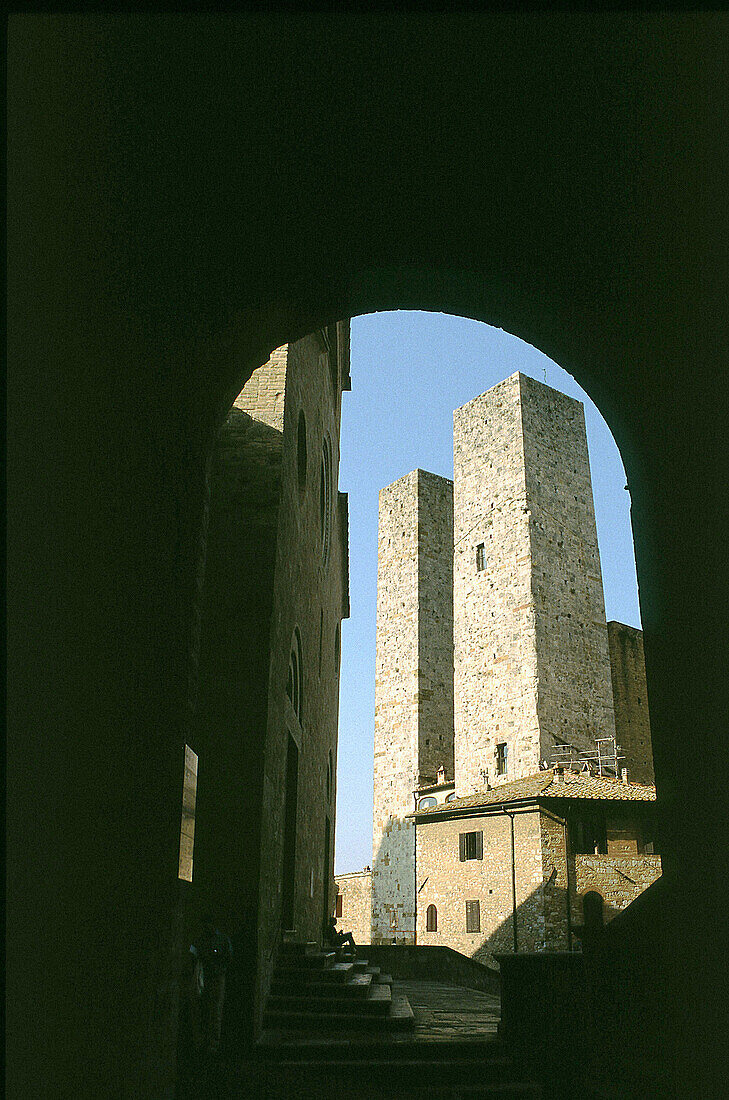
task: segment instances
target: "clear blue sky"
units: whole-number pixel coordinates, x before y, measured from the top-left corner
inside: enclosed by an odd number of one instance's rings
[[[342,643],[335,866],[337,874],[360,869],[371,862],[378,490],[418,467],[452,479],[452,411],[518,370],[545,382],[557,389],[584,402],[607,617],[640,627],[634,558],[626,478],[618,449],[599,411],[572,377],[536,349],[508,334],[479,322],[447,315],[412,311],[397,311],[353,318],[351,330],[352,392],[343,394],[340,488],[349,494],[351,618],[342,624]]]

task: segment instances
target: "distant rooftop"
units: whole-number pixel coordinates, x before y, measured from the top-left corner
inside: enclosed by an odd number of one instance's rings
[[[562,780],[555,778],[554,768],[538,773],[457,799],[445,804],[417,811],[417,818],[423,818],[435,814],[457,814],[458,811],[533,799],[553,798],[587,800],[656,801],[656,787],[633,783],[624,783],[620,780],[606,777],[596,777],[583,773],[572,772],[565,769]]]

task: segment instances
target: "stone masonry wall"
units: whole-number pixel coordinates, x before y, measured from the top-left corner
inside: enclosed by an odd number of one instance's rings
[[[532,773],[560,740],[581,749],[594,748],[594,738],[613,735],[614,725],[607,634],[583,411],[581,404],[524,375],[516,374],[454,412],[454,586],[456,781],[460,796],[482,787],[484,769],[495,784]],[[496,746],[501,741],[508,746],[507,772],[496,776]],[[484,569],[477,569],[477,547],[483,545]]]
[[[232,407],[220,431],[211,465],[207,559],[202,599],[198,704],[189,744],[198,757],[198,782],[191,890],[185,916],[188,943],[198,933],[202,913],[213,908],[221,928],[232,938],[235,960],[228,977],[227,1034],[242,1039],[250,1032],[256,967],[256,913],[258,909],[264,762],[266,736],[269,651],[276,540],[281,491],[282,432]]]
[[[372,899],[372,942],[403,938],[411,940],[414,920],[414,826],[404,818],[413,808],[413,790],[418,786],[418,625],[419,591],[417,544],[418,522],[418,471],[414,471],[381,491],[379,499],[374,764]]]
[[[419,784],[436,781],[439,767],[444,766],[446,781],[452,781],[454,773],[453,678],[453,483],[447,479],[418,469],[418,579],[419,601],[418,634],[419,755],[418,767]]]
[[[595,738],[615,735],[607,630],[583,407],[581,403],[527,376],[519,375],[532,567],[532,581],[538,676],[537,706],[540,731],[540,756],[548,757],[555,745],[555,737],[580,749],[594,749]]]
[[[621,766],[627,767],[629,781],[653,785],[655,781],[654,774],[642,631],[612,620],[607,624],[615,715],[616,736],[625,758]]]
[[[456,790],[460,796],[483,788],[485,770],[496,784],[495,745],[503,740],[510,748],[506,781],[535,771],[539,757],[539,732],[537,712],[537,671],[534,604],[532,595],[529,523],[526,500],[519,375],[514,375],[454,412],[454,622]],[[477,571],[476,556],[478,544],[484,544],[484,570]]]
[[[412,941],[414,922],[414,828],[404,816],[414,809],[413,792],[422,783],[435,781],[440,764],[453,776],[452,585],[452,485],[448,480],[417,469],[381,492],[379,518],[373,844],[373,942],[392,939]]]
[[[572,915],[576,925],[584,922],[582,902],[586,893],[594,891],[600,894],[604,900],[603,914],[606,923],[623,910],[660,877],[662,872],[660,855],[625,856],[603,855],[577,855],[572,857],[573,901]]]
[[[510,818],[505,813],[417,823],[417,941],[418,945],[445,945],[486,963],[493,963],[493,952],[511,952],[513,948],[513,904]],[[539,814],[537,810],[514,813],[515,866],[518,946],[521,951],[537,951],[543,944],[545,932],[542,890]],[[459,833],[483,830],[483,859],[459,860]],[[479,900],[481,932],[466,933],[466,900]],[[430,904],[437,906],[438,932],[427,932],[427,909]]]
[[[275,574],[271,627],[269,688],[263,793],[259,927],[259,1006],[268,985],[281,929],[282,875],[287,744],[290,734],[299,748],[294,905],[294,926],[301,939],[320,941],[324,921],[332,910],[334,894],[333,872],[339,679],[338,627],[344,610],[343,581],[347,548],[343,540],[346,528],[337,515],[337,484],[339,461],[340,390],[328,360],[336,351],[337,336],[342,337],[342,326],[330,326],[328,343],[320,332],[288,345],[286,364],[281,501],[277,534]],[[287,675],[295,627],[300,634],[302,659],[302,702],[299,722],[286,692]],[[320,519],[320,481],[325,437],[331,452],[331,483],[329,495],[330,551],[325,558]],[[302,477],[298,443],[299,412],[303,411],[306,425],[306,462]],[[326,829],[330,832],[328,863],[325,867]],[[267,366],[271,374],[279,368]]]
[[[341,917],[337,918],[339,931],[352,932],[356,945],[371,943],[371,922],[372,910],[371,881],[372,877],[370,870],[341,875],[337,875],[335,881],[337,892],[342,897],[342,910]]]
[[[234,402],[234,406],[248,413],[257,420],[283,432],[284,426],[284,409],[289,345],[285,345],[272,352],[269,360],[254,372]]]

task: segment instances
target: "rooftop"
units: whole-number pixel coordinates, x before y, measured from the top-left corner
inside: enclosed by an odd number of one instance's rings
[[[620,780],[606,777],[596,777],[583,773],[572,772],[565,769],[562,780],[555,779],[554,768],[544,771],[457,799],[445,804],[417,811],[417,818],[426,818],[435,814],[457,814],[459,810],[465,810],[514,802],[555,798],[564,799],[635,801],[656,801],[656,787],[633,783],[624,783]]]

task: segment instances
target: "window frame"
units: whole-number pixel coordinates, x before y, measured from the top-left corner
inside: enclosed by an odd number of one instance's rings
[[[473,830],[468,832],[459,833],[459,861],[463,862],[471,860],[483,860],[483,830]]]
[[[480,899],[470,899],[465,901],[465,911],[466,933],[473,934],[481,932],[480,914]]]

